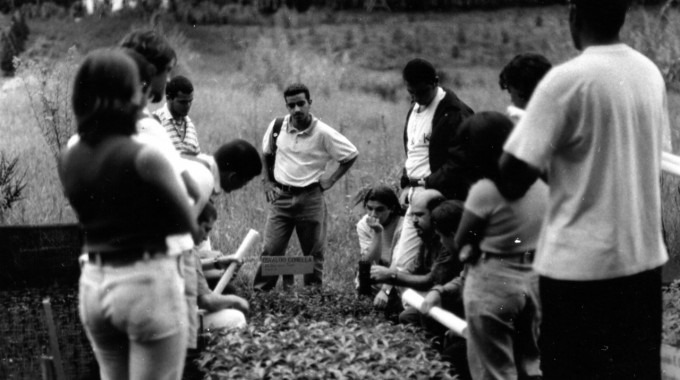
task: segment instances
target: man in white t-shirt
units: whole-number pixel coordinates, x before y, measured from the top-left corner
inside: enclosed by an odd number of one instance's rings
[[[620,41],[619,35],[628,7],[627,0],[572,0],[570,7],[570,28],[575,47],[583,52],[579,56],[552,69],[541,82],[531,98],[526,112],[504,146],[505,152],[500,162],[503,179],[500,191],[509,199],[519,198],[540,175],[548,182],[550,190],[547,216],[539,240],[534,267],[540,276],[540,292],[543,314],[540,339],[541,365],[545,379],[660,379],[661,301],[661,267],[668,258],[662,235],[660,204],[660,166],[662,149],[668,149],[670,137],[665,84],[658,68],[648,59]]]
[[[357,159],[358,152],[355,146],[343,135],[311,114],[310,109],[312,102],[309,90],[305,85],[298,83],[287,87],[283,94],[289,114],[283,118],[272,121],[263,137],[266,195],[270,206],[264,236],[264,256],[284,256],[291,234],[296,231],[303,254],[314,258],[314,273],[304,275],[304,285],[321,285],[322,281],[325,239],[327,226],[326,205],[323,193],[328,190],[347,172]],[[260,265],[254,280],[254,289],[264,291],[271,290],[278,280],[278,276],[263,276]],[[326,165],[330,162],[335,162],[339,165],[329,176],[325,174]],[[290,279],[284,278],[284,286],[290,286]]]

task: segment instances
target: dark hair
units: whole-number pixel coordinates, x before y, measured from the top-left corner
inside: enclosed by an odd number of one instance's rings
[[[124,48],[129,48],[139,53],[150,63],[156,68],[157,73],[165,71],[169,67],[173,66],[176,61],[176,54],[174,50],[165,38],[153,30],[138,30],[130,33],[123,38],[119,45]]]
[[[617,37],[625,21],[626,14],[631,4],[631,0],[571,0],[570,4],[576,8],[578,17],[577,21],[583,22],[587,29],[595,35],[595,37],[606,39]]]
[[[198,222],[206,222],[213,221],[217,219],[217,210],[212,201],[208,201],[203,208],[198,217]]]
[[[426,204],[426,208],[431,212],[438,206],[444,202],[446,201],[446,199],[443,195],[439,194],[439,195],[435,196],[428,200]]]
[[[73,89],[72,100],[73,111],[77,122],[77,129],[81,139],[87,143],[94,143],[109,135],[131,135],[136,131],[135,122],[141,105],[132,102],[133,96],[140,88],[138,71],[132,59],[120,50],[99,49],[88,54],[76,73]]]
[[[366,193],[363,198],[363,207],[365,208],[369,201],[376,201],[381,203],[387,207],[391,211],[393,215],[402,215],[402,210],[401,205],[397,196],[395,192],[391,187],[384,185],[375,185],[369,189]]]
[[[173,77],[167,85],[165,90],[167,99],[173,99],[180,92],[187,94],[193,93],[194,89],[191,81],[187,78],[183,76],[179,75],[174,77]]]
[[[499,76],[499,84],[501,89],[506,90],[510,87],[514,88],[518,91],[521,98],[528,101],[537,85],[546,73],[553,67],[547,58],[539,54],[531,53],[524,53],[517,55],[504,67]]]
[[[296,95],[300,93],[304,93],[307,100],[311,99],[310,98],[310,92],[308,88],[308,87],[301,83],[296,83],[289,85],[283,92],[284,99],[287,97]]]
[[[473,171],[479,176],[488,178],[493,180],[497,179],[499,169],[498,162],[503,151],[503,146],[514,126],[512,122],[508,117],[501,113],[492,111],[485,111],[473,115],[465,120],[461,125],[468,137],[468,141],[466,149],[466,154]]]
[[[218,148],[214,155],[215,160],[220,172],[229,171],[233,172],[245,179],[251,179],[260,174],[262,170],[262,164],[260,156],[257,150],[253,145],[246,141],[241,139],[236,139],[224,144]]]
[[[148,62],[145,57],[136,51],[128,48],[120,49],[131,58],[135,63],[137,67],[140,81],[142,84],[142,88],[146,88],[150,83],[154,75],[156,75],[157,71],[154,65]]]
[[[407,63],[402,72],[403,79],[410,84],[430,84],[438,82],[438,77],[435,68],[429,61],[419,58],[415,58]]]
[[[431,219],[434,229],[438,232],[446,236],[450,236],[455,234],[460,223],[464,209],[464,203],[458,200],[447,200],[438,205],[431,213]]]

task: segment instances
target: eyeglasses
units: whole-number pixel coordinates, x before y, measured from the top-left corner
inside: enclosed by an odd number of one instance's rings
[[[305,100],[299,100],[301,101],[287,103],[287,107],[291,109],[295,108],[295,106],[302,108],[303,107],[307,104],[307,101]]]

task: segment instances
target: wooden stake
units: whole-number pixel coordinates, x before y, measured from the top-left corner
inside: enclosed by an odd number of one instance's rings
[[[57,380],[66,380],[65,374],[57,340],[56,328],[54,322],[49,298],[45,298],[42,302],[44,307],[46,324],[47,324],[51,355],[56,377]]]

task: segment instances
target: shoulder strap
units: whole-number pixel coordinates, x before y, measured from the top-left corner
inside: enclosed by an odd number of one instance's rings
[[[272,155],[276,154],[277,147],[276,142],[281,130],[284,119],[285,118],[277,118],[275,121],[272,131],[271,137],[270,140],[270,150]]]
[[[277,147],[276,142],[281,130],[284,118],[277,118],[274,123],[271,134],[270,141],[270,154],[265,155],[265,159],[268,167],[268,171],[267,175],[271,181],[275,181],[274,173],[274,169]]]

